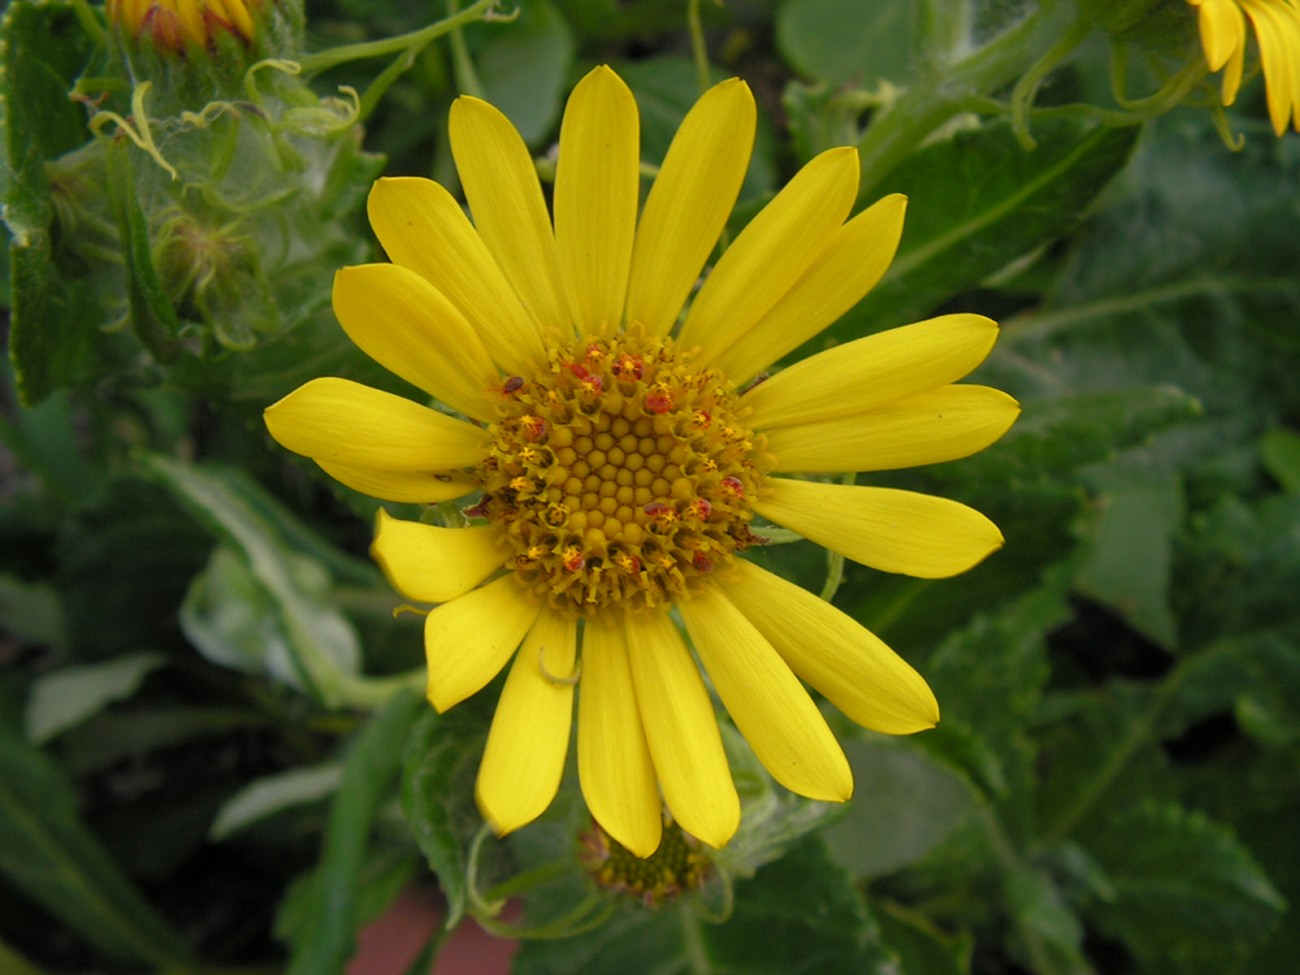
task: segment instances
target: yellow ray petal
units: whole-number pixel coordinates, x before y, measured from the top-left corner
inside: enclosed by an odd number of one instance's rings
[[[498,265],[454,198],[439,184],[428,179],[404,177],[378,179],[367,200],[370,223],[391,260],[422,275],[471,322],[494,361],[508,374],[526,374],[546,362],[546,353],[537,325],[523,307]]]
[[[740,807],[711,702],[695,663],[670,616],[662,611],[627,616],[627,643],[638,703],[653,762],[667,806],[683,830],[718,849],[735,833],[740,821]]]
[[[325,464],[396,471],[445,471],[477,465],[484,456],[486,440],[483,430],[403,398],[349,380],[327,377],[310,381],[263,411],[270,434],[285,448]]]
[[[976,314],[951,314],[868,336],[801,360],[754,387],[741,400],[754,411],[751,423],[758,428],[814,422],[855,415],[893,400],[931,390],[965,376],[987,356],[997,338],[997,323]]]
[[[679,604],[679,610],[702,663],[727,710],[765,768],[785,787],[809,798],[841,802],[852,796],[852,775],[842,750],[804,688],[775,650],[735,606],[716,587],[706,589]]]
[[[1258,42],[1261,65],[1264,75],[1269,114],[1275,133],[1280,137],[1291,123],[1293,114],[1300,115],[1300,11],[1284,0],[1240,0],[1242,8],[1253,23]]]
[[[720,354],[713,364],[739,385],[832,324],[874,287],[893,260],[901,235],[907,199],[899,193],[885,197],[837,229],[815,262],[778,302],[746,333]]]
[[[679,345],[684,349],[701,348],[700,366],[707,365],[768,312],[814,262],[848,214],[856,195],[860,165],[855,148],[841,147],[825,151],[809,162],[751,222],[723,255],[699,291],[683,324]]]
[[[569,678],[575,666],[577,623],[543,608],[512,665],[494,715],[476,785],[476,801],[485,818],[499,836],[533,821],[551,804],[562,778],[570,735],[574,684]]]
[[[1224,69],[1222,77],[1221,100],[1226,107],[1234,103],[1239,91],[1244,71],[1246,47],[1244,42],[1233,53]]]
[[[495,418],[488,390],[499,383],[496,368],[474,329],[459,311],[422,276],[398,264],[374,264],[343,268],[335,274],[332,305],[343,328],[355,344],[385,368],[466,415],[483,421]]]
[[[203,12],[198,3],[190,2],[181,2],[170,5],[168,9],[175,10],[182,23],[186,34],[190,41],[199,46],[205,45],[207,40],[207,33],[204,23]]]
[[[1202,46],[1207,65],[1211,71],[1219,71],[1234,54],[1246,46],[1246,24],[1241,8],[1235,0],[1204,0],[1195,4],[1198,8],[1198,23]]]
[[[498,543],[498,530],[493,526],[448,528],[392,518],[381,508],[377,516],[375,539],[369,551],[392,585],[407,598],[420,602],[443,603],[464,595],[505,564],[506,555]]]
[[[366,495],[388,501],[403,503],[431,504],[463,497],[483,486],[478,479],[460,472],[401,471],[356,467],[317,461],[318,465],[329,475],[343,484]]]
[[[639,192],[639,118],[634,98],[625,84],[609,67],[601,65],[590,72],[578,83],[568,100],[561,127],[553,203],[556,246],[560,272],[573,319],[580,333],[591,334],[620,325],[633,247]]]
[[[511,575],[506,575],[431,611],[426,619],[424,632],[428,671],[428,698],[439,712],[443,712],[478,691],[498,674],[538,617],[539,607],[531,601]]]
[[[747,84],[734,78],[709,88],[687,115],[672,142],[646,202],[636,234],[628,291],[626,321],[642,323],[648,334],[668,335],[722,230],[741,187],[751,153],[755,131],[755,104]]]
[[[482,239],[538,325],[567,331],[571,326],[561,287],[551,222],[531,154],[513,125],[501,112],[487,102],[464,95],[452,104],[449,126],[451,148],[475,224]]]
[[[992,444],[1008,430],[1020,412],[1016,400],[999,390],[975,385],[947,385],[933,391],[891,402],[852,417],[776,428],[767,433],[767,448],[776,458],[775,472],[823,473],[889,470],[943,462],[968,456]]]
[[[583,637],[582,666],[579,694],[578,761],[581,788],[589,810],[604,830],[636,856],[647,857],[659,846],[662,828],[662,814],[655,773],[640,715],[629,660],[622,619],[599,615],[587,619]]]
[[[982,514],[958,502],[902,490],[798,481],[782,478],[770,478],[771,494],[754,502],[754,509],[761,515],[855,561],[879,570],[926,578],[945,578],[967,570],[1001,547],[1004,540],[996,526]]]
[[[212,12],[236,29],[243,38],[252,40],[254,36],[254,28],[251,16],[243,0],[208,0],[207,5]]]
[[[718,578],[728,598],[773,646],[798,676],[825,695],[840,711],[864,727],[887,734],[909,734],[935,726],[940,717],[937,701],[923,678],[883,642],[849,616],[809,592],[745,560],[736,559],[734,572]]]

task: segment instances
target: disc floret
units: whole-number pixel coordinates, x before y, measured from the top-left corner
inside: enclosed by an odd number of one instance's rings
[[[595,821],[581,837],[579,859],[599,887],[636,898],[647,906],[657,907],[705,884],[713,872],[712,857],[700,841],[686,833],[669,817],[665,817],[661,844],[648,858],[633,854],[611,837]]]
[[[717,370],[696,368],[669,338],[645,339],[631,332],[608,339],[587,339],[553,350],[547,369],[532,377],[510,377],[502,386],[484,472],[484,499],[479,510],[498,526],[511,553],[509,564],[519,582],[552,607],[568,612],[585,612],[618,602],[632,609],[653,607],[690,594],[702,578],[726,566],[733,553],[752,543],[750,504],[762,489],[765,469],[761,440],[746,427],[733,388]]]

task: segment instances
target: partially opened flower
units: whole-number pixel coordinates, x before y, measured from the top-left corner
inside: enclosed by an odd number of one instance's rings
[[[927,578],[959,574],[999,547],[1003,538],[990,520],[962,504],[914,493],[789,476],[891,469],[963,457],[997,440],[1018,414],[1014,400],[993,388],[953,384],[982,361],[996,339],[995,323],[975,315],[950,315],[861,339],[813,356],[756,385],[754,378],[854,305],[884,274],[900,238],[905,200],[891,195],[851,219],[860,166],[853,148],[830,149],[809,162],[736,238],[690,299],[738,194],[752,148],[756,111],[748,87],[734,78],[707,91],[683,121],[639,215],[639,121],[633,96],[612,69],[600,66],[578,84],[564,112],[551,220],[529,153],[505,116],[483,101],[463,96],[451,111],[450,138],[475,224],[443,187],[425,179],[381,179],[369,198],[370,221],[392,263],[342,269],[335,281],[334,308],[346,332],[375,360],[463,415],[465,419],[345,380],[318,378],[266,410],[273,437],[355,489],[392,501],[429,503],[472,496],[471,527],[447,528],[380,516],[373,554],[405,597],[436,604],[425,625],[430,701],[443,711],[483,688],[512,658],[476,786],[480,809],[499,833],[521,827],[549,806],[563,774],[576,684],[580,786],[595,820],[626,848],[645,857],[660,843],[663,803],[686,832],[717,848],[735,833],[741,809],[700,665],[740,731],[777,782],[807,797],[843,802],[853,791],[849,765],[801,679],[866,728],[903,735],[935,725],[939,707],[923,679],[869,631],[824,601],[742,557],[760,539],[750,527],[758,515],[866,565]]]
[[[133,37],[149,36],[154,42],[181,52],[188,47],[207,47],[212,45],[219,34],[228,34],[247,42],[254,37],[254,17],[263,0],[107,0],[107,13],[109,20]]]
[[[1260,63],[1264,76],[1269,114],[1275,132],[1280,136],[1291,126],[1300,131],[1300,10],[1293,0],[1186,0],[1198,9],[1198,23],[1206,62],[1212,72],[1223,69],[1222,100],[1224,106],[1234,104],[1242,79],[1248,38],[1245,19],[1250,19],[1258,42]]]

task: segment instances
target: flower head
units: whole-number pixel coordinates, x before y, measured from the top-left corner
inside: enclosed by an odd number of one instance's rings
[[[646,857],[660,844],[664,804],[684,831],[717,848],[736,831],[741,809],[700,665],[739,729],[776,781],[807,797],[843,802],[853,791],[849,765],[801,679],[866,728],[902,735],[935,725],[939,708],[923,679],[869,631],[828,603],[744,558],[760,516],[873,568],[931,578],[961,573],[1001,546],[1002,536],[985,516],[954,502],[900,490],[827,483],[814,475],[899,468],[967,456],[999,438],[1019,412],[1013,399],[987,387],[952,384],[981,362],[996,339],[996,324],[976,315],[950,315],[843,344],[755,383],[750,381],[854,305],[884,274],[900,238],[905,200],[892,195],[848,220],[857,192],[859,163],[853,148],[832,149],[811,160],[738,236],[690,298],[737,197],[755,136],[755,105],[747,86],[735,78],[709,89],[684,119],[646,200],[639,209],[639,121],[633,95],[612,70],[600,66],[575,87],[563,118],[551,218],[526,146],[503,115],[482,100],[462,96],[451,109],[450,138],[475,223],[443,187],[424,179],[381,179],[369,198],[370,221],[392,263],[346,268],[336,276],[333,307],[349,337],[378,362],[464,415],[466,420],[343,379],[315,379],[266,410],[272,436],[353,488],[387,500],[425,503],[472,497],[470,527],[446,528],[380,516],[373,553],[396,588],[411,599],[436,604],[425,624],[430,701],[442,711],[481,689],[512,659],[476,785],[480,810],[500,833],[523,826],[548,807],[562,776],[577,690],[579,781],[593,817],[622,847]]]
[[[230,35],[245,42],[254,38],[254,17],[263,0],[107,0],[108,19],[129,35],[136,38],[150,37],[156,45],[182,53],[189,47],[207,48],[214,45],[219,35]]]
[[[1264,76],[1269,114],[1275,132],[1280,136],[1291,126],[1300,131],[1300,9],[1293,0],[1186,0],[1198,10],[1198,24],[1206,62],[1211,71],[1223,69],[1222,102],[1225,106],[1233,104],[1241,84],[1247,45],[1246,18],[1250,19],[1258,42],[1260,63]]]

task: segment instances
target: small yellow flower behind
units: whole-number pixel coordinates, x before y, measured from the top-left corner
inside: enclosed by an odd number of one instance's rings
[[[136,39],[147,36],[160,46],[183,52],[189,47],[207,48],[213,45],[218,33],[227,33],[249,43],[254,37],[254,15],[263,0],[107,0],[108,20]]]
[[[1300,132],[1300,9],[1293,0],[1187,0],[1198,12],[1199,29],[1206,62],[1211,71],[1223,70],[1222,103],[1226,106],[1234,103],[1242,80],[1247,44],[1246,18],[1250,20],[1257,38],[1271,124],[1279,137],[1291,126]]]
[[[1015,400],[992,388],[954,384],[985,359],[998,328],[980,315],[948,315],[837,346],[759,381],[768,368],[850,309],[884,275],[901,237],[905,198],[891,195],[850,219],[861,168],[854,148],[834,148],[811,160],[738,236],[693,294],[738,195],[754,143],[756,108],[748,87],[736,78],[711,88],[687,115],[641,208],[639,114],[631,92],[610,68],[598,67],[576,86],[563,117],[551,218],[527,147],[503,114],[482,100],[462,96],[451,108],[450,141],[474,220],[440,184],[421,178],[380,179],[369,197],[369,219],[391,263],[345,268],[335,277],[334,310],[349,337],[379,363],[461,414],[465,419],[339,378],[314,379],[265,411],[270,434],[347,485],[387,501],[429,503],[470,497],[468,528],[444,528],[380,515],[373,554],[395,587],[414,601],[436,604],[425,623],[429,699],[441,712],[482,689],[513,659],[490,732],[476,788],[481,812],[500,834],[522,827],[547,809],[563,775],[576,692],[578,771],[587,805],[602,829],[639,858],[659,847],[665,817],[715,849],[737,830],[741,807],[701,669],[760,761],[788,789],[819,800],[846,801],[854,788],[846,759],[803,681],[864,727],[899,735],[933,727],[940,711],[921,675],[848,615],[742,556],[762,542],[759,516],[870,567],[932,579],[966,571],[1003,544],[997,527],[968,506],[907,491],[827,482],[816,474],[893,469],[966,457],[1000,438],[1019,413]]]

